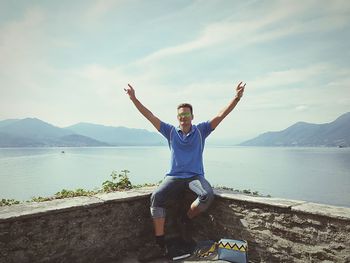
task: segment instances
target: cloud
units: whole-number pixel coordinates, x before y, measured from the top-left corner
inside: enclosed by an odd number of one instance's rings
[[[267,72],[265,75],[261,76],[254,80],[250,81],[250,86],[257,90],[262,89],[266,92],[266,89],[273,89],[277,88],[282,89],[288,86],[288,85],[309,82],[316,77],[326,73],[332,69],[331,65],[323,63],[319,63],[321,64],[311,65],[306,67],[300,68],[294,68],[286,70],[279,71],[275,71]],[[296,88],[297,86],[293,86]]]
[[[309,108],[309,107],[305,105],[300,105],[296,107],[295,110],[298,111],[302,111],[300,112],[305,111]]]
[[[346,112],[350,101],[345,95],[350,92],[350,79],[348,74],[348,70],[341,69],[333,65],[323,64],[318,64],[302,68],[295,68],[288,70],[271,72],[261,76],[254,80],[248,82],[245,97],[244,109],[253,112],[271,112],[275,115],[276,111],[303,114],[309,114],[313,116],[319,116],[323,112],[324,116],[331,114],[336,115]],[[283,117],[278,120],[282,121]]]
[[[323,2],[315,1],[295,2],[282,1],[250,2],[238,5],[215,1],[215,6],[209,2],[194,1],[190,4],[174,4],[174,8],[158,6],[151,13],[149,3],[140,5],[147,5],[135,23],[125,10],[131,10],[136,16],[135,2],[115,1],[90,1],[90,5],[73,6],[68,13],[54,10],[53,5],[45,4],[45,8],[29,8],[19,20],[0,24],[0,58],[1,95],[0,115],[5,118],[19,114],[24,117],[28,114],[62,125],[72,124],[77,121],[89,121],[104,124],[151,128],[137,111],[122,90],[129,82],[135,87],[137,94],[144,104],[166,121],[174,121],[176,105],[183,101],[189,101],[195,105],[196,121],[210,118],[226,105],[232,96],[235,83],[228,81],[242,74],[247,82],[246,93],[231,121],[224,122],[223,127],[216,133],[231,136],[231,130],[253,134],[258,128],[281,127],[295,120],[315,118],[321,114],[330,118],[349,107],[350,101],[345,94],[349,94],[350,80],[349,65],[346,61],[348,51],[335,53],[335,60],[323,60],[323,54],[316,53],[312,60],[305,50],[302,58],[289,58],[290,54],[283,53],[283,64],[275,63],[275,57],[265,57],[275,52],[274,48],[288,49],[284,43],[302,41],[312,47],[316,40],[319,50],[334,48],[334,35],[340,31],[344,40],[349,24],[349,3],[345,1]],[[193,23],[187,27],[173,27],[180,19]],[[131,41],[140,41],[138,45],[127,47]],[[258,65],[254,64],[256,54],[260,55]],[[223,5],[230,5],[231,11],[223,10]],[[152,25],[151,40],[146,37]],[[108,35],[114,30],[121,35]],[[298,38],[306,34],[308,38]],[[127,64],[122,61],[134,61]],[[205,4],[205,8],[198,8]]]
[[[25,13],[23,18],[18,21],[12,21],[3,25],[0,29],[0,67],[4,70],[10,67],[17,67],[23,63],[25,67],[26,65],[36,59],[35,53],[43,47],[40,42],[42,31],[41,25],[44,23],[46,16],[42,9],[38,8],[30,8]]]
[[[220,45],[225,45],[235,49],[251,45],[255,45],[264,42],[272,41],[284,37],[290,37],[301,33],[322,32],[333,30],[348,25],[348,20],[349,12],[344,11],[342,7],[350,5],[345,2],[339,0],[337,5],[329,9],[329,5],[312,1],[308,1],[302,4],[299,2],[287,2],[282,2],[264,6],[265,13],[254,13],[257,11],[247,11],[251,14],[243,18],[231,17],[218,22],[213,22],[205,25],[203,29],[190,41],[160,49],[137,61],[140,66],[159,61],[170,56],[174,56],[187,53],[194,52],[201,49],[214,47],[219,48]],[[310,9],[317,10],[315,17],[308,14]],[[251,8],[250,4],[247,8]]]
[[[119,7],[127,1],[124,0],[96,0],[92,2],[92,4],[85,9],[82,15],[83,19],[87,22],[91,21],[94,22],[98,21],[100,19],[108,13],[113,12]]]
[[[44,57],[46,47],[43,40],[43,25],[47,18],[43,9],[35,7],[27,9],[21,19],[9,22],[1,26],[0,31],[0,66],[1,90],[3,91],[2,100],[13,99],[13,97],[24,97],[31,93],[35,94],[38,90],[38,82],[46,76],[47,64]]]

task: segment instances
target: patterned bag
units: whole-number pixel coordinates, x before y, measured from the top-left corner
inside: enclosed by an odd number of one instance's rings
[[[223,239],[221,239],[218,244],[218,259],[226,260],[227,261],[237,263],[246,263],[248,262],[248,258],[247,254],[248,250],[248,245],[247,241],[243,240]]]
[[[197,242],[196,246],[193,251],[192,253],[192,257],[190,258],[197,260],[216,260],[218,257],[217,249],[218,243],[214,241],[210,240],[206,240],[208,241],[201,241]]]

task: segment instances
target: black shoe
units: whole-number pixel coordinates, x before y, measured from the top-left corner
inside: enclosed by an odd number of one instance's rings
[[[190,257],[194,249],[196,244],[194,241],[190,242],[183,240],[183,238],[179,237],[174,237],[172,238],[167,240],[167,244],[168,256],[169,259],[174,261]]]
[[[168,248],[169,250],[167,256],[170,260],[175,261],[187,258],[191,256],[190,250],[189,252],[186,248],[172,246]]]
[[[146,245],[141,249],[139,250],[138,255],[138,260],[141,262],[150,262],[154,260],[161,259],[168,259],[168,252],[166,247],[160,247],[159,245],[155,244],[149,244],[151,245]]]

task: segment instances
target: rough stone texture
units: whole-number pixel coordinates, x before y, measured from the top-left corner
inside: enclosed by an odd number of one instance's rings
[[[149,190],[147,194],[141,193],[138,197],[134,194],[130,194],[121,193],[122,199],[115,195],[115,201],[110,200],[106,202],[93,196],[88,204],[71,208],[65,207],[59,210],[51,208],[52,203],[66,202],[70,204],[80,202],[82,198],[74,198],[41,203],[0,208],[0,263],[37,262],[113,262],[124,257],[127,251],[133,249],[150,240],[153,235],[152,223],[149,214]],[[29,216],[28,210],[34,206],[33,214]],[[16,212],[23,216],[17,216],[11,210]],[[91,198],[85,197],[85,201]]]
[[[223,237],[247,240],[249,245],[249,257],[251,262],[350,262],[350,208],[335,207],[318,204],[309,204],[284,200],[271,200],[265,203],[260,201],[265,198],[253,197],[242,197],[241,195],[233,194],[224,197],[217,191],[217,197],[213,206],[209,209],[208,213],[197,219],[196,230],[198,239],[207,238],[215,240]],[[274,205],[275,201],[282,205]],[[288,202],[291,206],[284,206]]]
[[[97,195],[93,197],[82,197],[38,203],[0,207],[0,263],[25,262],[137,262],[135,256],[127,257],[144,244],[153,241],[152,221],[149,212],[149,195],[153,189],[141,189],[125,192]],[[247,196],[225,191],[216,190],[217,197],[209,211],[195,220],[194,231],[197,240],[209,239],[216,240],[222,238],[246,239],[249,244],[249,256],[251,262],[350,262],[350,209],[309,203],[302,201]],[[166,226],[168,234],[175,234],[179,231],[174,220],[169,220]],[[179,203],[170,207],[168,215],[171,218],[182,212]],[[186,203],[190,202],[192,197],[187,197]]]

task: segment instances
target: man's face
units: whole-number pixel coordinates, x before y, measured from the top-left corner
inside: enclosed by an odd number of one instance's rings
[[[183,107],[178,109],[178,116],[177,116],[180,126],[183,127],[191,126],[191,123],[193,119],[193,114],[192,116],[190,108],[186,107]]]

